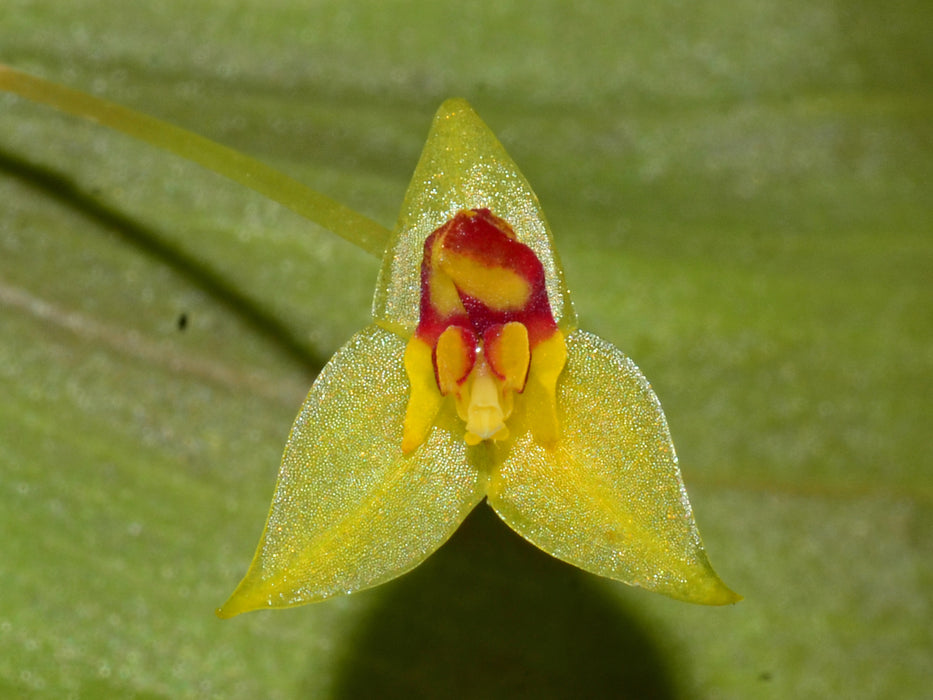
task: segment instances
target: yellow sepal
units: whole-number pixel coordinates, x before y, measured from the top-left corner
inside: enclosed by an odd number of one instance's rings
[[[322,369],[299,413],[290,434],[266,526],[248,573],[217,615],[226,618],[255,609],[291,607],[374,586],[401,575],[419,564],[444,543],[485,494],[485,472],[469,462],[460,424],[451,411],[440,411],[422,449],[404,455],[401,449],[402,418],[406,410],[408,384],[403,367],[404,339],[371,325],[353,337]]]
[[[424,243],[428,236],[462,210],[487,208],[510,224],[518,240],[530,247],[544,266],[548,298],[556,323],[566,331],[576,328],[577,321],[548,225],[537,197],[515,163],[489,128],[463,99],[448,99],[437,111],[426,143],[404,199],[396,226],[386,249],[373,303],[373,317],[378,324],[405,337],[413,333],[418,324],[421,286],[420,271]]]
[[[529,429],[515,436],[490,479],[487,500],[500,516],[517,533],[553,556],[591,572],[694,603],[717,605],[733,603],[741,599],[718,578],[708,561],[694,521],[663,412],[655,394],[635,365],[612,345],[580,329],[567,337],[567,365],[556,392],[562,420],[559,440],[544,445]]]

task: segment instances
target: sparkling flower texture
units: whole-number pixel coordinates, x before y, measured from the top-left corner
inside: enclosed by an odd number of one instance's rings
[[[700,541],[661,404],[634,363],[612,345],[579,328],[546,222],[530,186],[493,134],[463,100],[448,100],[439,109],[384,256],[373,304],[373,321],[335,354],[315,381],[289,435],[267,524],[247,575],[218,614],[225,618],[254,609],[296,606],[378,585],[409,571],[437,550],[484,498],[507,525],[545,552],[587,571],[690,602],[720,606],[740,600],[714,573]]]

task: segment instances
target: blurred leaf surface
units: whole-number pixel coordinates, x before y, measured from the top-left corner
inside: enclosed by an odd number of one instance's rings
[[[606,583],[556,564],[516,541],[504,526],[476,518],[421,570],[377,590],[303,609],[218,622],[212,613],[246,565],[265,513],[288,428],[319,364],[367,322],[378,262],[261,197],[149,147],[16,99],[0,99],[0,695],[35,697],[354,697],[366,688],[430,696],[456,683],[480,696],[569,695],[575,677],[595,694],[611,686],[662,697],[918,697],[926,690],[933,639],[933,491],[928,441],[933,369],[933,319],[929,311],[933,232],[933,11],[927,2],[829,2],[615,3],[481,3],[451,31],[450,8],[432,3],[169,2],[152,4],[11,0],[0,14],[0,60],[174,122],[245,151],[391,227],[435,108],[446,96],[466,96],[504,142],[542,199],[582,323],[637,360],[664,404],[705,544],[723,577],[747,598],[733,609],[700,609]],[[559,653],[592,629],[586,655]]]

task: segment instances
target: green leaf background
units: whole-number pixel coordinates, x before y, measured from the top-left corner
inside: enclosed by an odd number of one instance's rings
[[[287,431],[314,374],[331,353],[367,322],[378,262],[258,195],[143,144],[7,95],[0,95],[0,696],[31,698],[311,698],[392,697],[919,698],[929,691],[933,631],[933,495],[929,442],[933,387],[933,41],[933,6],[924,0],[658,2],[391,2],[6,0],[0,8],[0,61],[167,119],[249,153],[391,226],[435,109],[445,96],[465,96],[496,132],[536,188],[553,227],[583,326],[615,343],[638,362],[664,403],[705,544],[721,576],[747,599],[727,610],[695,607],[588,576],[525,545],[484,507],[421,569],[378,589],[304,608],[218,620],[212,615],[245,571],[264,521]]]

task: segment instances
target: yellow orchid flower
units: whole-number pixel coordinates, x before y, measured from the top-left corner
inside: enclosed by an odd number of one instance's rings
[[[708,562],[694,522],[663,412],[648,383],[631,361],[611,345],[579,329],[547,226],[534,194],[499,142],[463,100],[449,100],[440,108],[393,232],[243,154],[148,116],[0,64],[0,88],[88,119],[181,155],[264,194],[384,259],[373,307],[374,323],[351,339],[322,370],[300,412],[288,441],[268,522],[248,574],[218,614],[226,618],[252,609],[298,605],[380,584],[414,568],[442,544],[483,497],[514,530],[549,554],[594,573],[698,604],[727,604],[741,599],[721,582]]]
[[[291,607],[375,586],[411,570],[438,549],[483,498],[512,529],[551,555],[593,573],[694,603],[725,605],[741,599],[723,584],[709,564],[693,519],[664,414],[651,386],[631,361],[610,344],[579,328],[538,199],[500,143],[464,100],[448,100],[439,109],[385,253],[373,305],[374,321],[337,352],[315,381],[290,433],[266,527],[247,575],[217,614],[227,618],[253,609]]]
[[[473,508],[484,498],[510,527],[549,554],[590,572],[694,603],[718,605],[739,601],[712,570],[699,538],[661,405],[635,364],[607,342],[579,329],[548,229],[535,194],[499,142],[463,100],[450,100],[440,107],[392,234],[366,217],[243,154],[165,122],[0,64],[0,88],[123,132],[205,166],[263,194],[384,259],[373,305],[374,323],[353,337],[322,370],[292,427],[266,527],[249,571],[218,614],[223,618],[259,608],[290,607],[374,586],[413,569],[446,541]]]

